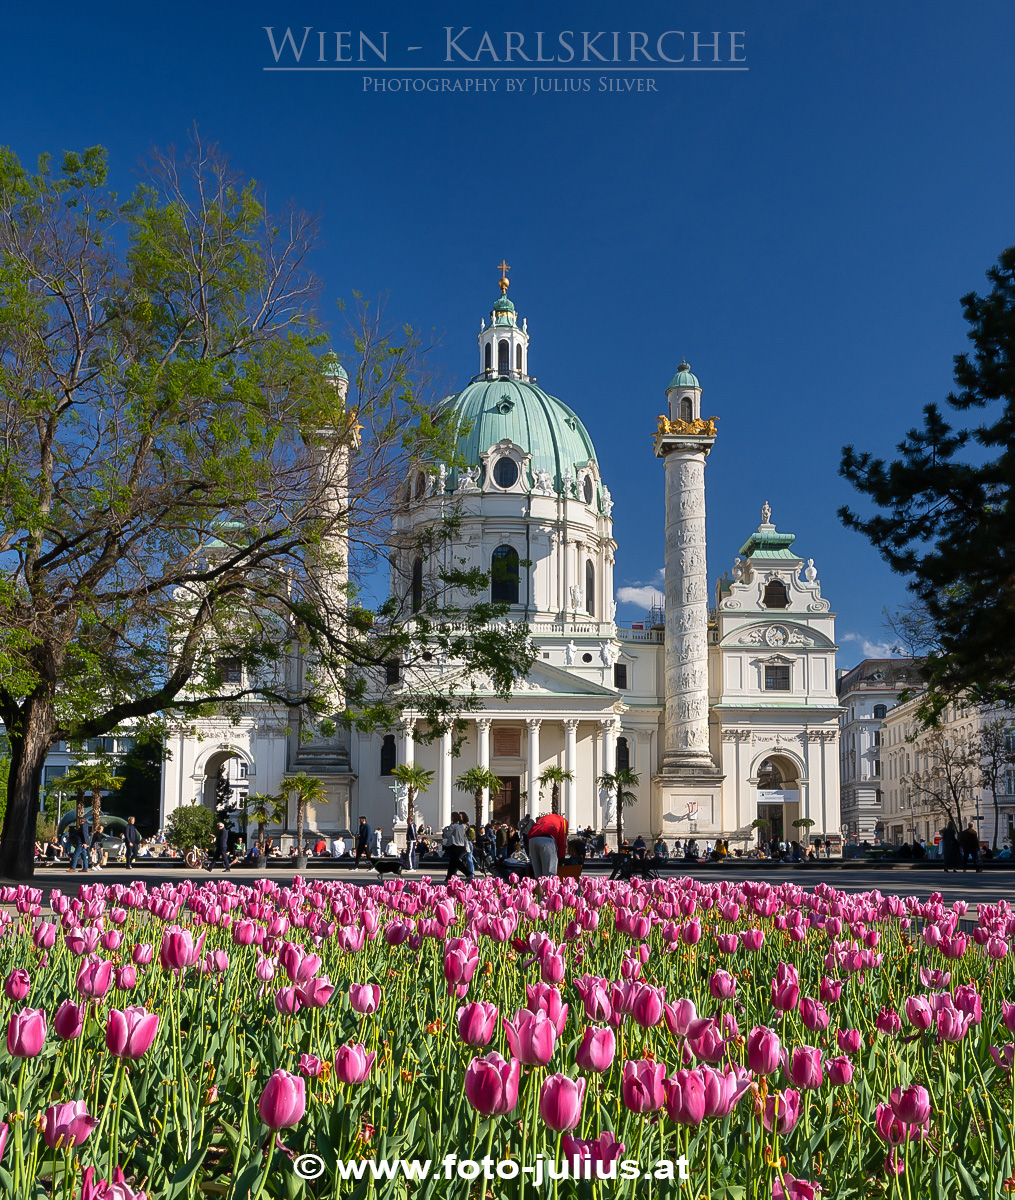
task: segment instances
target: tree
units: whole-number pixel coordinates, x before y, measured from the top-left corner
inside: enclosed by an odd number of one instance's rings
[[[974,789],[979,780],[981,766],[978,747],[973,747],[953,730],[946,736],[941,730],[935,730],[919,741],[916,747],[914,770],[901,778],[911,788],[921,803],[946,821],[953,822],[957,831],[961,832],[963,825],[963,812],[972,802]]]
[[[752,820],[750,828],[758,830],[759,848],[763,839],[763,834],[771,828],[771,824],[767,819],[758,817]]]
[[[321,779],[308,775],[305,771],[284,778],[280,792],[287,802],[294,797],[296,806],[295,821],[296,831],[297,859],[302,861],[301,865],[305,866],[303,840],[304,824],[306,809],[309,804],[327,803],[327,792]]]
[[[9,800],[0,839],[0,874],[21,880],[32,876],[35,814],[46,754],[56,741],[81,742],[129,726],[137,737],[258,700],[280,707],[307,737],[337,721],[367,729],[394,725],[405,702],[440,729],[478,701],[474,672],[485,672],[504,696],[534,655],[524,625],[498,622],[506,607],[471,601],[489,580],[480,572],[449,569],[438,574],[439,589],[415,615],[398,595],[369,612],[359,600],[360,582],[386,553],[393,494],[420,460],[455,462],[455,432],[432,419],[419,341],[409,330],[386,336],[379,314],[359,299],[350,320],[354,364],[345,382],[319,328],[316,282],[305,265],[315,226],[298,212],[269,215],[256,189],[196,138],[187,155],[155,154],[133,194],[121,200],[109,186],[107,155],[100,147],[65,155],[58,171],[45,156],[31,174],[8,148],[0,151],[0,714],[11,745]],[[394,660],[407,666],[402,689],[384,689],[383,667]],[[454,504],[428,534],[434,544],[450,534]]]
[[[251,793],[246,796],[241,807],[245,817],[257,821],[257,841],[263,855],[265,825],[269,823],[278,824],[284,817],[287,806],[287,799],[281,795],[273,794]]]
[[[458,790],[473,795],[475,803],[475,827],[477,839],[481,830],[482,818],[482,799],[484,791],[488,791],[492,794],[501,790],[504,786],[503,781],[487,768],[478,766],[468,770],[456,778],[455,785]]]
[[[805,840],[809,840],[809,829],[814,826],[815,822],[812,818],[796,818],[791,824],[795,828],[804,830]]]
[[[864,534],[895,572],[909,576],[909,587],[927,615],[935,633],[922,670],[929,690],[920,714],[926,722],[935,722],[948,701],[964,696],[990,705],[1015,700],[1015,585],[1011,564],[1015,545],[1015,247],[1009,247],[987,274],[992,287],[985,297],[970,291],[961,301],[973,352],[955,356],[955,389],[945,400],[957,414],[983,413],[979,423],[953,426],[934,402],[923,407],[923,426],[911,429],[898,447],[899,457],[889,462],[847,445],[843,450],[840,473],[880,511],[865,517],[844,506],[839,513],[845,525]]]
[[[174,809],[166,821],[165,834],[167,843],[183,855],[194,846],[208,848],[214,840],[215,819],[210,809],[202,804],[197,802]]]
[[[539,777],[538,781],[541,787],[551,784],[551,812],[558,816],[560,812],[560,786],[566,782],[574,782],[574,772],[555,766],[550,766]]]
[[[157,832],[160,821],[160,793],[161,773],[165,752],[160,738],[144,736],[134,739],[129,748],[123,752],[119,759],[117,770],[123,781],[120,788],[108,803],[108,811],[125,818],[133,815],[140,830],[147,836]]]
[[[423,768],[414,763],[397,764],[390,773],[401,784],[407,788],[407,823],[414,824],[414,801],[417,793],[425,793],[432,782],[434,775],[434,771]]]
[[[981,727],[979,737],[980,767],[980,785],[991,793],[994,812],[992,847],[993,854],[998,853],[998,832],[1000,824],[999,796],[1007,793],[1007,776],[1009,768],[1015,765],[1015,745],[1010,722],[998,717],[987,722]]]
[[[101,822],[103,802],[103,793],[119,789],[124,777],[117,775],[113,765],[107,757],[99,756],[94,761],[75,763],[57,782],[61,790],[70,790],[78,797],[77,823],[81,826],[84,819],[84,794],[90,792],[92,804],[92,826],[93,834]]]
[[[599,787],[616,794],[617,810],[617,845],[618,851],[623,843],[623,808],[634,804],[637,800],[636,794],[628,789],[638,786],[640,782],[640,776],[628,768],[620,768],[613,773],[600,776],[598,782]]]

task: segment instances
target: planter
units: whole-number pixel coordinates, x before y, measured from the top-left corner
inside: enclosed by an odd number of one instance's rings
[[[305,871],[307,868],[308,857],[303,854],[298,854],[295,858],[295,869],[300,872]]]
[[[256,856],[255,862],[257,869],[264,869],[267,865],[268,860],[266,855],[261,854]]]

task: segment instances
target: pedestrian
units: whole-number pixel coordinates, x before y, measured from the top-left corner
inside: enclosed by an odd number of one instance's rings
[[[831,855],[831,842],[830,838],[825,837],[824,844],[826,855],[826,859],[830,859]]]
[[[560,860],[567,858],[568,821],[558,814],[550,813],[542,815],[533,825],[528,836],[528,853],[534,876],[537,880],[544,877],[556,877]]]
[[[942,856],[945,872],[951,871],[957,874],[957,863],[959,856],[958,834],[954,822],[949,821],[947,827],[940,831]]]
[[[417,836],[417,829],[415,823],[411,821],[407,824],[406,837],[406,864],[408,870],[416,870]]]
[[[89,830],[86,820],[72,826],[69,835],[71,855],[70,864],[67,870],[71,873],[79,869],[84,873],[88,873],[88,849],[90,838]],[[80,863],[80,867],[76,864]]]
[[[370,827],[365,817],[361,815],[359,819],[360,823],[357,833],[355,860],[356,865],[358,866],[361,856],[365,854],[368,859],[370,857],[369,848],[369,843],[371,832]]]
[[[137,855],[140,845],[140,834],[136,827],[134,816],[129,816],[124,834],[126,862],[127,869],[131,869],[134,860]]]
[[[442,845],[447,854],[448,866],[445,884],[459,871],[468,876],[468,868],[465,862],[467,839],[464,823],[459,819],[459,814],[452,812],[452,821],[442,832]]]
[[[101,825],[97,825],[94,830],[90,844],[90,857],[93,867],[97,871],[102,871],[103,867],[103,860],[105,856],[104,845],[104,827]]]
[[[211,872],[220,858],[226,873],[230,870],[228,847],[229,832],[222,821],[218,821],[214,852],[206,870]]]
[[[982,868],[979,862],[979,835],[971,821],[961,835],[959,841],[962,854],[963,874],[967,868],[967,861],[972,863],[977,873],[982,873]]]

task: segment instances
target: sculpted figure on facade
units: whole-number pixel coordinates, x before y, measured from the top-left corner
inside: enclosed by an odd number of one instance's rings
[[[478,483],[480,471],[478,466],[472,465],[462,472],[459,478],[460,486],[460,490],[464,492],[473,492],[478,490]]]
[[[602,490],[602,506],[604,514],[611,518],[614,505],[610,491],[604,484]]]
[[[569,589],[570,603],[572,609],[576,611],[582,608],[582,589],[580,584],[575,583],[571,585]]]
[[[814,560],[810,557],[807,561],[807,565],[804,571],[804,575],[807,582],[811,584],[815,583],[817,579],[817,572],[814,566]]]
[[[552,484],[552,478],[549,471],[541,468],[537,468],[534,474],[534,485],[533,490],[535,494],[544,495],[551,495],[553,491]]]
[[[610,642],[604,642],[601,648],[600,653],[601,661],[605,667],[610,668],[615,664],[618,655],[618,651],[615,645]]]
[[[564,658],[565,666],[573,666],[576,660],[577,648],[573,640],[570,640],[565,647]]]

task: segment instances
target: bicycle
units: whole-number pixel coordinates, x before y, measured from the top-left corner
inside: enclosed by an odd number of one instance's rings
[[[184,861],[187,867],[191,868],[206,867],[209,860],[207,852],[194,844],[184,855]]]

